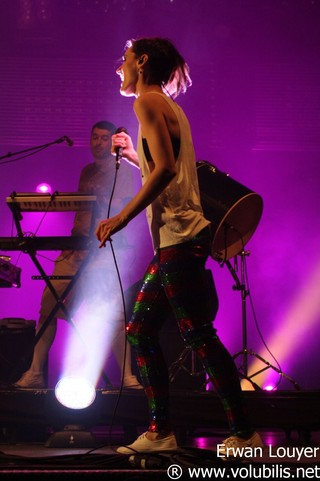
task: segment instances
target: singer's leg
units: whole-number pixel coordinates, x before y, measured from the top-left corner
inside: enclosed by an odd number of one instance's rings
[[[201,360],[217,392],[220,397],[228,419],[231,433],[245,436],[252,433],[244,403],[237,370],[231,356],[219,339],[212,324],[218,305],[217,297],[212,298],[205,266],[208,249],[205,238],[200,237],[193,242],[161,250],[160,255],[160,266],[161,276],[168,298],[178,320],[180,331],[184,340],[197,354]],[[211,302],[216,303],[216,307],[212,308]]]
[[[162,287],[159,275],[159,271],[156,257],[148,267],[134,306],[133,315],[130,321],[127,329],[128,339],[135,353],[142,383],[144,387],[148,401],[149,411],[149,432],[171,432],[171,426],[169,408],[169,381],[168,370],[159,341],[159,331],[168,315],[170,308]]]

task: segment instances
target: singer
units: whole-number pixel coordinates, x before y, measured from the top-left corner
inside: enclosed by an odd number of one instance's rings
[[[172,309],[186,345],[191,347],[200,358],[215,389],[221,398],[230,427],[230,436],[223,443],[224,448],[263,446],[260,436],[251,427],[244,404],[237,371],[232,358],[219,339],[213,325],[211,301],[205,268],[211,245],[210,222],[205,218],[201,207],[192,136],[188,120],[175,99],[191,85],[188,64],[169,40],[161,38],[141,38],[127,42],[122,63],[116,71],[121,80],[120,92],[125,97],[135,97],[133,108],[139,124],[137,148],[135,153],[130,137],[123,132],[113,136],[113,148],[122,147],[124,158],[141,169],[142,187],[130,202],[115,216],[100,222],[96,232],[101,247],[105,246],[110,236],[121,230],[145,208],[154,248],[154,256],[147,269],[133,309],[133,313],[127,329],[128,339],[134,349],[149,407],[149,428],[130,445],[119,447],[117,451],[123,454],[142,452],[172,451],[178,448],[170,417],[168,372],[159,343],[158,335],[162,325]]]

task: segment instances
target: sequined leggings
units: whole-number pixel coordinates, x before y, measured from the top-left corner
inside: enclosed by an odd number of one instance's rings
[[[127,327],[128,339],[135,352],[141,378],[147,397],[150,416],[149,432],[164,432],[171,431],[169,396],[169,380],[168,371],[159,342],[159,331],[170,313],[174,313],[182,337],[186,345],[192,348],[200,359],[221,400],[228,419],[231,434],[246,435],[251,432],[243,402],[238,373],[231,356],[219,339],[212,325],[218,306],[217,297],[213,297],[208,285],[208,278],[205,266],[210,250],[210,232],[206,229],[196,236],[192,241],[158,250],[148,267],[135,303],[132,317]]]

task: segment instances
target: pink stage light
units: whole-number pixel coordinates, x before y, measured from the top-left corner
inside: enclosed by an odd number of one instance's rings
[[[50,194],[52,190],[51,186],[49,184],[45,183],[39,183],[36,188],[36,192],[46,194]]]
[[[268,385],[263,386],[263,390],[268,391],[272,391],[276,389],[276,386],[271,384],[266,384]]]

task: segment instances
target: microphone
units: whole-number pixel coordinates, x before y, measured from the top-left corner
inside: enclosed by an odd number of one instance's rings
[[[60,144],[58,143],[66,142],[69,147],[70,145],[70,147],[74,145],[74,141],[67,136],[64,136],[60,138],[55,141],[55,143]]]
[[[116,166],[118,169],[120,165],[120,161],[122,158],[123,152],[123,148],[121,147],[117,147],[115,148],[116,158]],[[125,127],[118,127],[115,132],[115,134],[117,134],[123,132],[127,134],[129,133]]]
[[[64,136],[63,139],[67,144],[70,148],[71,147],[74,145],[74,141],[67,136]]]

